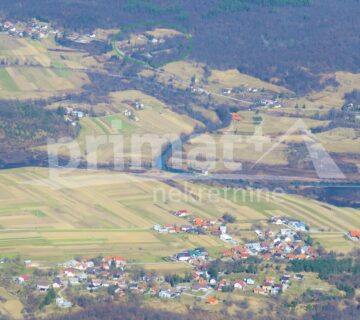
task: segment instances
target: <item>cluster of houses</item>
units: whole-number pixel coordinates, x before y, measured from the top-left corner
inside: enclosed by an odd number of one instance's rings
[[[145,108],[144,104],[140,101],[139,100],[135,100],[132,105],[133,105],[133,107],[137,110],[143,110]]]
[[[128,105],[135,109],[136,110],[144,110],[145,108],[145,107],[144,103],[137,99],[135,100],[126,100],[122,101],[123,103]]]
[[[257,280],[253,277],[248,277],[240,279],[233,279],[231,280],[225,277],[218,279],[212,278],[206,270],[203,264],[202,268],[198,267],[196,271],[192,272],[191,287],[180,285],[175,288],[161,290],[158,296],[165,298],[175,298],[179,296],[184,292],[191,295],[196,293],[199,298],[199,296],[206,297],[214,292],[230,292],[234,291],[243,292],[250,292],[257,294],[275,296],[280,294],[287,290],[291,285],[291,279],[297,280],[301,280],[305,277],[301,274],[292,275],[283,275],[279,277],[278,281],[273,277],[268,276],[259,284]],[[216,304],[208,301],[206,302],[210,304]]]
[[[207,250],[203,248],[196,248],[194,249],[188,250],[184,252],[178,253],[173,257],[172,258],[173,261],[187,262],[194,263],[194,261],[199,260],[200,260],[204,261],[208,259],[209,254]]]
[[[136,278],[127,270],[127,262],[122,256],[111,256],[100,259],[88,260],[71,260],[59,265],[59,269],[56,275],[52,277],[48,276],[39,279],[35,274],[26,274],[18,276],[14,279],[18,284],[31,286],[41,294],[46,293],[50,288],[59,289],[71,287],[77,287],[92,293],[102,288],[113,287],[113,293],[119,297],[124,296],[128,293],[140,294],[169,299],[178,297],[186,291],[194,292],[197,291],[202,291],[201,288],[191,287],[191,283],[189,282],[173,287],[166,281],[164,276],[148,274],[141,275]],[[208,258],[208,252],[203,248],[197,248],[177,255],[179,261],[184,261],[193,260],[194,266],[196,260],[205,262]],[[56,299],[56,304],[61,308],[68,308],[72,307],[72,303],[64,298],[61,294],[62,290],[59,290]],[[199,276],[195,273],[193,280],[198,284],[197,277]]]
[[[156,45],[165,43],[165,39],[163,38],[159,38],[155,37],[148,33],[143,33],[145,34],[136,34],[135,36],[137,41],[138,41],[143,44],[152,43],[150,44]]]
[[[189,224],[183,224],[179,226],[172,224],[167,225],[163,226],[159,225],[158,224],[154,226],[154,230],[160,233],[175,233],[184,232],[189,233],[200,234],[206,232],[215,235],[220,235],[226,232],[226,226],[223,225],[224,221],[221,219],[212,219],[208,220],[191,215],[186,209],[182,209],[172,213],[179,218],[183,218],[187,220]]]
[[[60,265],[59,266],[59,270],[56,275],[50,279],[38,279],[35,275],[25,274],[19,276],[14,279],[17,283],[22,284],[28,283],[33,285],[39,293],[46,293],[50,288],[57,289],[65,288],[69,286],[75,286],[84,285],[88,291],[93,291],[100,287],[107,287],[120,284],[124,280],[126,262],[124,258],[119,256],[103,258],[101,262],[95,264],[95,262],[91,260],[81,260],[83,261],[71,260]],[[61,296],[56,299],[57,305],[64,308],[71,307],[71,303],[62,297]]]
[[[205,94],[209,96],[210,94],[211,93],[202,88],[197,86],[190,85],[188,89],[191,93],[201,95]]]
[[[291,280],[302,280],[304,275],[280,275],[276,281],[274,277],[267,277],[263,280],[258,281],[252,277],[227,279],[226,274],[219,274],[218,278],[210,275],[209,267],[211,263],[208,250],[200,247],[177,253],[169,259],[174,262],[185,262],[193,265],[193,273],[182,283],[172,286],[169,280],[162,276],[148,274],[134,275],[127,267],[127,263],[124,257],[114,256],[84,260],[71,260],[60,265],[55,276],[46,276],[40,278],[34,274],[24,274],[14,279],[20,284],[29,284],[40,293],[45,293],[51,288],[58,289],[77,286],[81,289],[94,292],[102,288],[107,288],[120,297],[130,292],[168,299],[177,298],[184,294],[205,299],[207,304],[218,304],[217,298],[209,297],[213,292],[245,291],[260,295],[275,296],[285,291],[291,284]],[[302,240],[301,233],[308,228],[304,223],[283,217],[271,217],[270,223],[288,226],[278,231],[266,230],[255,230],[259,240],[239,246],[234,246],[223,253],[223,260],[231,259],[235,261],[255,256],[265,261],[271,259],[279,260],[310,259],[316,259],[316,254],[311,247]],[[225,239],[227,235],[223,219],[212,219],[208,220],[192,216],[185,208],[172,213],[176,216],[188,220],[189,225],[178,226],[154,226],[155,231],[168,233],[186,231],[199,228],[204,231],[213,233]],[[70,308],[73,304],[62,296],[59,290],[55,303],[61,308]],[[27,260],[26,267],[33,267],[31,261]]]
[[[63,110],[65,110],[64,119],[65,121],[70,123],[74,126],[76,126],[78,122],[81,118],[85,117],[85,115],[84,111],[78,110],[68,107],[67,107]]]
[[[290,275],[285,275],[281,276],[278,283],[275,282],[275,278],[273,277],[266,277],[261,285],[258,286],[253,289],[254,294],[267,295],[272,295],[272,296],[281,294],[281,293],[286,291],[291,285],[291,281],[292,277],[295,280],[300,281],[304,279],[304,275],[300,274],[296,274],[292,276]]]
[[[280,294],[284,292],[289,288],[291,284],[291,280],[292,276],[290,275],[282,275],[277,283],[275,280],[275,277],[266,277],[261,285],[256,286],[253,290],[254,293],[257,294],[269,296],[275,296]],[[301,274],[297,274],[292,277],[297,280],[301,280],[305,277]]]
[[[227,232],[227,228],[225,222],[222,218],[206,219],[191,215],[186,209],[182,209],[174,212],[173,213],[175,216],[186,219],[189,223],[178,226],[175,224],[164,225],[164,226],[157,224],[153,227],[156,232],[163,233],[178,233],[183,232],[197,234],[209,234],[217,236],[223,241],[231,244],[236,245],[237,243]]]
[[[152,59],[156,55],[161,53],[163,54],[168,51],[171,51],[171,48],[166,48],[165,41],[166,43],[166,37],[157,37],[149,33],[145,33],[143,34],[136,34],[132,35],[127,39],[122,40],[117,42],[117,44],[121,49],[123,51],[128,55],[134,58],[147,59],[145,60]]]
[[[8,34],[15,37],[25,38],[26,37],[34,39],[42,39],[46,38],[50,35],[57,35],[61,32],[59,30],[53,29],[49,23],[41,22],[34,19],[27,23],[14,23],[10,21],[6,21],[0,22],[0,31]]]
[[[354,121],[358,123],[360,122],[360,105],[358,104],[351,103],[347,104],[342,107],[342,111],[345,113],[345,117],[347,120]]]
[[[283,107],[283,106],[279,101],[270,99],[262,99],[259,101],[259,105],[263,107],[265,109],[271,108],[272,109],[278,109]]]
[[[254,87],[240,86],[242,87],[230,88],[222,88],[221,91],[222,94],[225,95],[237,94],[243,92],[255,93],[259,92],[259,89]]]
[[[8,20],[0,21],[0,32],[4,32],[12,36],[22,38],[30,38],[39,40],[48,38],[50,36],[56,36],[60,37],[63,35],[62,31],[53,28],[50,23],[42,21],[38,21],[37,19],[33,19],[28,22],[12,22]],[[82,34],[73,32],[66,35],[66,39],[79,43],[88,43],[96,39],[96,33]]]
[[[287,217],[276,216],[272,216],[274,217],[271,217],[269,222],[272,224],[279,225],[285,225],[294,230],[300,232],[306,232],[308,231],[308,227],[304,222],[297,220],[291,219]]]
[[[241,246],[237,246],[223,252],[223,257],[228,257],[235,260],[246,259],[251,256],[256,256],[264,260],[268,260],[272,259],[279,260],[296,260],[315,259],[319,255],[314,251],[313,247],[305,243],[301,234],[307,230],[307,226],[303,222],[299,221],[290,220],[286,218],[274,217],[270,220],[275,224],[284,224],[290,228],[281,228],[277,233],[269,229],[264,231],[259,229],[255,230],[257,236],[259,241],[247,243]]]

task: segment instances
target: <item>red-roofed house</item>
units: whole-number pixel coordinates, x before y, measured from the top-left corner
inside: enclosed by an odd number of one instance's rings
[[[354,231],[350,231],[349,234],[350,237],[355,239],[360,240],[360,231],[352,230]]]
[[[214,305],[218,304],[218,299],[211,297],[209,297],[206,302],[206,303],[210,305]]]
[[[179,217],[184,217],[188,216],[189,212],[188,214],[188,210],[184,209],[182,209],[178,211],[174,214]]]
[[[204,221],[202,218],[197,218],[194,220],[194,224],[198,226],[199,226],[203,225]]]
[[[26,274],[24,274],[18,277],[18,282],[21,283],[22,283],[29,280],[30,279],[30,275]]]
[[[239,279],[240,280],[236,280],[234,284],[234,289],[243,290],[246,288],[246,284],[243,280]]]
[[[104,258],[104,262],[106,262],[110,267],[113,260],[114,261],[116,265],[116,267],[122,267],[126,265],[126,261],[125,261],[124,257],[120,256],[116,256],[112,257],[108,257]]]

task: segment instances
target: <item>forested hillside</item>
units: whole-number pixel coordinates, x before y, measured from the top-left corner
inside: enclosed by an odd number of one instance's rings
[[[325,85],[321,80],[321,74],[341,70],[359,72],[360,42],[359,34],[352,32],[360,27],[360,3],[356,0],[250,0],[216,0],[200,1],[184,0],[175,2],[170,0],[111,0],[104,2],[75,0],[61,1],[37,0],[17,1],[3,0],[0,10],[9,17],[22,19],[36,16],[46,20],[55,21],[64,27],[73,29],[116,28],[145,21],[170,22],[180,25],[193,34],[194,38],[191,58],[208,63],[211,67],[222,68],[237,68],[243,72],[286,86],[301,94]]]
[[[33,155],[29,152],[31,148],[46,144],[48,138],[57,139],[61,137],[73,137],[76,132],[76,128],[65,122],[62,115],[58,111],[46,110],[39,100],[36,106],[30,102],[25,102],[21,103],[16,101],[1,101],[0,104],[0,167],[10,163],[14,164],[19,163],[27,163],[33,159]]]

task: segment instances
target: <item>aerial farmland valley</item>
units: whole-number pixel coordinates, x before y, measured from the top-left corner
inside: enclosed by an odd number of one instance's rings
[[[205,1],[135,0],[84,1],[80,0],[2,1],[0,9],[0,319],[49,320],[98,319],[112,320],[209,319],[256,319],[347,320],[360,319],[360,64],[358,29],[360,6],[357,0],[255,0],[209,0]]]

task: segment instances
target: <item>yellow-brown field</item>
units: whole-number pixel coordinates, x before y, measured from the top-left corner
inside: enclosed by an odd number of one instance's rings
[[[334,74],[336,79],[339,84],[337,87],[331,86],[326,87],[325,89],[319,92],[313,92],[303,97],[299,98],[295,100],[287,101],[285,105],[293,107],[297,104],[301,106],[304,104],[309,108],[316,109],[322,106],[327,109],[334,108],[332,107],[338,108],[342,107],[345,101],[344,98],[344,94],[352,91],[355,89],[359,88],[360,82],[360,75],[347,72],[339,71]]]
[[[262,88],[276,92],[289,92],[286,88],[280,87],[245,74],[240,73],[238,70],[233,69],[231,70],[222,71],[220,70],[212,70],[212,73],[209,79],[209,87],[222,88],[229,88],[243,86],[253,87],[258,88]]]
[[[136,90],[129,90],[110,93],[109,102],[93,106],[94,110],[98,112],[104,112],[110,115],[93,118],[87,117],[80,120],[81,129],[79,135],[74,143],[69,143],[67,147],[73,151],[79,146],[81,153],[81,157],[85,160],[85,154],[90,163],[94,162],[91,157],[95,157],[99,163],[109,163],[115,158],[114,145],[109,142],[103,144],[95,150],[90,150],[92,145],[91,140],[102,136],[110,139],[112,135],[119,135],[123,139],[122,156],[125,162],[130,159],[135,160],[150,161],[161,152],[161,148],[167,141],[167,136],[178,137],[182,134],[188,134],[192,132],[197,122],[185,115],[180,115],[172,111],[163,103],[155,98]],[[128,118],[122,113],[127,109],[134,113],[138,119],[138,122]],[[132,105],[136,99],[140,101],[144,104],[144,110],[136,110]],[[157,138],[159,143],[155,144],[150,149],[150,144],[141,142],[142,138],[150,142]],[[90,109],[90,105],[75,105],[85,109]],[[59,154],[68,154],[68,149],[62,149]],[[55,108],[61,104],[57,104],[50,107]],[[65,105],[73,106],[65,103]]]
[[[242,119],[241,121],[232,121],[227,128],[220,130],[220,134],[204,134],[191,139],[184,148],[184,151],[187,156],[187,165],[192,165],[195,161],[195,156],[201,156],[207,154],[213,157],[207,160],[212,164],[210,171],[214,172],[228,170],[234,170],[230,165],[233,163],[238,166],[243,162],[249,162],[268,165],[284,165],[288,164],[287,156],[289,149],[289,144],[294,143],[312,142],[314,138],[327,152],[344,153],[358,153],[359,134],[355,129],[347,128],[338,128],[314,134],[313,136],[308,136],[298,129],[300,126],[310,130],[314,128],[326,127],[330,121],[323,121],[306,118],[301,118],[281,116],[277,116],[271,112],[263,112],[258,115],[263,119],[260,124],[254,122],[253,117],[257,115],[252,111],[243,111],[238,113]],[[178,164],[180,155],[174,154],[174,162]],[[232,144],[234,149],[226,149]],[[215,154],[212,150],[216,150]]]
[[[316,135],[317,138],[325,148],[327,150],[331,152],[346,153],[359,153],[360,151],[359,144],[360,146],[360,134],[352,128],[336,128]]]
[[[18,298],[14,295],[5,290],[4,288],[0,287],[0,314],[10,316],[14,319],[18,320],[19,319],[23,319],[23,313],[22,315],[23,305]]]
[[[172,215],[171,211],[181,208],[186,208],[196,216],[207,218],[219,217],[228,212],[237,218],[237,223],[231,226],[234,238],[239,240],[249,232],[250,226],[256,222],[267,226],[267,220],[270,216],[279,214],[301,219],[310,225],[314,238],[327,248],[339,251],[350,251],[356,244],[342,237],[350,229],[360,229],[360,210],[345,208],[339,208],[291,195],[279,195],[275,197],[243,190],[223,189],[210,189],[203,185],[198,185],[177,181],[177,187],[152,179],[141,179],[135,175],[105,172],[91,172],[80,170],[71,173],[53,172],[50,180],[48,169],[29,168],[2,171],[0,175],[0,248],[2,255],[17,254],[40,261],[55,262],[78,255],[91,256],[102,254],[124,254],[129,261],[146,262],[162,262],[161,258],[189,248],[198,247],[206,247],[215,256],[227,246],[216,237],[207,235],[169,234],[159,234],[152,231],[153,224],[183,224],[187,222]]]
[[[81,70],[91,65],[91,61],[84,57],[84,53],[79,51],[70,51],[55,44],[53,39],[45,39],[41,41],[37,41],[29,39],[17,39],[4,34],[0,34],[0,60],[4,61],[4,66],[0,70],[0,97],[3,99],[27,99],[44,98],[56,95],[61,95],[68,92],[76,92],[80,90],[82,85],[89,82],[87,75]]]

